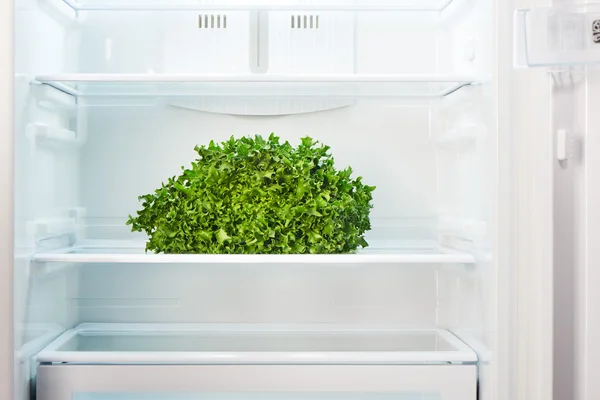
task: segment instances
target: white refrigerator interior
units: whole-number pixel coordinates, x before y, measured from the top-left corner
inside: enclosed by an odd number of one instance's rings
[[[173,0],[15,0],[14,156],[15,160],[15,341],[18,353],[15,381],[17,399],[62,400],[264,399],[269,400],[461,400],[494,400],[498,383],[494,381],[498,360],[490,355],[498,340],[497,303],[510,294],[498,291],[499,162],[510,150],[499,145],[496,25],[498,6],[493,0]],[[349,167],[375,189],[367,248],[350,255],[250,255],[154,254],[144,251],[146,238],[124,224],[141,206],[137,196],[151,192],[194,160],[194,146],[230,138],[273,133],[295,145],[307,135],[329,146],[339,168]]]

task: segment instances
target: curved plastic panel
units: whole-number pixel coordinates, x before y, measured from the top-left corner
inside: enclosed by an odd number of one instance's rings
[[[331,110],[346,107],[355,104],[355,101],[346,99],[304,99],[300,100],[286,99],[241,99],[233,98],[224,100],[191,97],[187,98],[176,99],[168,102],[171,106],[205,112],[220,114],[254,116],[278,116],[310,113]]]

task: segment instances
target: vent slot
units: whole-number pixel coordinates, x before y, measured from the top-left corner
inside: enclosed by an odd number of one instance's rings
[[[227,29],[227,15],[223,14],[199,14],[198,19],[198,29]]]
[[[291,15],[291,29],[319,29],[319,15]]]

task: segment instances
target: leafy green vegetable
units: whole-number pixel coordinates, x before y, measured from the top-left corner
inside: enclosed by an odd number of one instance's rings
[[[260,136],[253,137],[231,138],[220,145],[211,141],[209,145],[194,148],[200,157],[179,176],[171,178],[152,194],[139,196],[143,208],[127,221],[134,231],[145,232],[149,238],[145,250],[167,253],[231,254],[325,254],[354,252],[359,246],[368,246],[362,234],[371,229],[369,217],[373,187],[364,185],[360,178],[351,180],[352,169],[337,171],[328,146],[320,145],[309,137],[303,138],[297,148],[271,134],[267,141]]]

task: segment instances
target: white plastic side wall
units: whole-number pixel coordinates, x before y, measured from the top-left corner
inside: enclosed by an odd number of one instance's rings
[[[13,267],[14,263],[13,234],[13,164],[14,155],[13,150],[13,79],[14,71],[12,59],[13,51],[13,29],[14,25],[13,14],[13,2],[9,0],[2,0],[0,4],[0,52],[3,56],[0,62],[0,189],[3,194],[0,198],[0,321],[2,328],[0,332],[0,398],[9,399],[13,397],[13,390],[18,384],[14,384],[14,372],[15,362],[13,329],[14,325],[13,298]]]
[[[463,71],[486,71],[482,84],[462,90],[444,99],[440,113],[440,125],[437,152],[437,166],[438,170],[437,189],[440,234],[440,240],[447,245],[475,253],[479,263],[471,270],[445,270],[438,273],[438,323],[454,332],[477,352],[479,357],[480,396],[484,399],[494,399],[498,394],[495,387],[497,368],[496,350],[495,343],[499,334],[499,322],[494,317],[498,301],[496,286],[499,272],[502,268],[502,255],[505,251],[497,245],[498,213],[504,200],[499,197],[499,185],[504,184],[499,173],[499,163],[505,163],[506,150],[500,152],[500,147],[506,139],[505,133],[498,128],[498,106],[495,87],[497,75],[493,74],[493,67],[496,57],[494,43],[494,10],[492,1],[479,1],[472,4],[473,10],[451,34],[454,64]]]
[[[14,93],[7,88],[14,109],[2,105],[2,111],[11,109],[11,114],[1,121],[13,121],[14,144],[8,140],[2,142],[1,150],[14,154],[14,168],[2,167],[2,174],[9,173],[14,183],[14,192],[2,182],[2,190],[8,200],[14,196],[15,208],[10,212],[14,219],[14,231],[10,236],[14,241],[14,250],[1,252],[7,255],[14,253],[14,279],[2,279],[3,284],[14,283],[14,304],[9,304],[15,315],[15,393],[14,398],[18,400],[29,399],[34,364],[31,359],[37,351],[65,329],[74,325],[76,314],[69,309],[70,291],[77,287],[72,273],[45,274],[42,278],[38,272],[38,267],[30,263],[36,240],[42,238],[47,245],[63,239],[54,235],[68,230],[70,209],[79,203],[75,176],[78,170],[76,160],[71,152],[59,141],[52,140],[53,132],[75,129],[76,117],[73,98],[31,83],[33,76],[41,70],[62,70],[67,63],[65,40],[71,19],[68,13],[62,13],[55,9],[48,9],[45,1],[16,0],[15,4],[14,27],[15,53],[3,52],[2,65],[15,62]],[[2,245],[13,245],[12,239],[2,237]],[[2,155],[2,162],[11,163],[11,157]],[[8,221],[0,223],[3,228],[13,225]],[[2,28],[11,26],[12,22],[2,24]],[[4,265],[13,269],[13,262]],[[12,37],[3,34],[1,40]],[[0,391],[8,387],[2,383]],[[2,18],[9,13],[1,12]],[[1,290],[8,295],[10,290]],[[2,307],[8,303],[1,301]],[[3,373],[3,378],[11,375]]]

